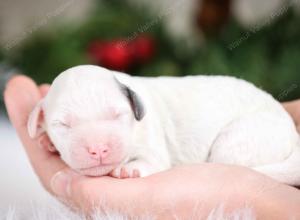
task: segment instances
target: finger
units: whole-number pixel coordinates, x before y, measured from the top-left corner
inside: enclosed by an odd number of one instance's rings
[[[11,120],[14,125],[19,128],[23,128],[27,127],[27,120],[28,116],[40,98],[40,94],[35,85],[34,82],[25,76],[20,75],[14,77],[7,83],[5,92],[4,93],[4,98],[7,110],[9,115]],[[17,114],[20,113],[22,114]]]
[[[38,147],[38,140],[34,140],[29,137],[27,129],[27,123],[28,117],[30,113],[34,107],[41,97],[41,93],[39,89],[33,81],[27,77],[23,76],[16,76],[11,79],[8,83],[5,90],[4,97],[7,110],[9,117],[18,134],[30,160],[33,167],[40,179],[45,188],[51,192],[50,182],[53,175],[54,175],[59,171],[67,167],[62,161],[59,156],[51,153],[45,150]]]
[[[283,103],[282,104],[283,106],[289,114],[290,114],[294,121],[297,127],[298,126],[300,125],[300,100],[296,100],[294,101]]]
[[[132,207],[141,197],[145,192],[147,185],[144,179],[140,178],[136,178],[120,179],[107,176],[100,177],[94,178],[92,177],[80,176],[72,174],[66,174],[66,172],[62,172],[62,174],[60,173],[61,182],[67,183],[64,193],[64,197],[70,200],[73,205],[87,213],[94,211],[93,208],[106,208],[119,210],[125,213],[131,209],[136,207]]]
[[[40,92],[42,97],[46,96],[47,92],[48,93],[50,86],[49,84],[43,84],[39,86]]]

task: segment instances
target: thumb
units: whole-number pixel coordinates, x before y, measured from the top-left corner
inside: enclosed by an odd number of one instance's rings
[[[79,178],[82,177],[74,171],[68,168],[67,168],[60,171],[59,170],[56,174],[55,173],[51,179],[50,184],[51,189],[54,194],[55,195],[60,198],[65,199],[71,199],[72,195],[71,190],[72,182],[73,182]]]
[[[103,208],[127,212],[129,210],[133,211],[139,207],[135,207],[137,201],[145,200],[143,197],[144,193],[147,188],[142,179],[126,179],[122,180],[106,176],[98,177],[97,178],[93,177],[82,176],[70,169],[65,169],[58,172],[52,177],[50,187],[51,185],[51,190],[55,196],[75,210],[80,210],[84,213],[91,213],[96,210]]]
[[[101,194],[97,188],[101,188],[101,177],[97,183],[93,182],[93,180],[97,180],[99,178],[92,178],[84,176],[79,175],[79,174],[72,170],[67,168],[58,172],[51,178],[50,185],[52,193],[60,200],[71,208],[75,210],[80,211],[87,214],[93,211],[97,207],[96,202],[99,198],[101,201]]]

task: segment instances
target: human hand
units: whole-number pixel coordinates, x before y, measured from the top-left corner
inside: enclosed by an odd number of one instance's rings
[[[273,180],[263,175],[242,167],[216,164],[203,164],[182,166],[144,178],[124,179],[122,180],[110,177],[99,177],[95,178],[77,175],[60,158],[58,154],[52,153],[43,148],[39,148],[39,139],[33,140],[28,136],[27,127],[28,116],[35,105],[47,91],[47,85],[38,87],[29,78],[22,76],[16,76],[8,84],[5,93],[5,102],[9,116],[25,148],[32,165],[41,182],[48,191],[75,209],[82,210],[88,214],[92,212],[93,208],[100,209],[105,208],[109,210],[115,210],[130,216],[140,216],[148,212],[159,219],[167,219],[176,216],[180,219],[190,217],[195,214],[201,218],[208,216],[212,209],[220,205],[224,205],[226,213],[246,206],[252,207],[257,218],[267,219],[288,219],[289,215],[299,217],[300,193],[294,188],[280,184]]]
[[[297,100],[283,103],[283,106],[289,114],[290,114],[294,121],[296,125],[298,132],[299,134],[300,132],[300,99]]]

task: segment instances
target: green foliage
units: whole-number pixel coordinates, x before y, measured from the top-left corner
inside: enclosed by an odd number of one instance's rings
[[[23,46],[15,51],[9,51],[6,58],[14,65],[19,67],[23,72],[32,77],[39,83],[46,82],[50,83],[54,79],[57,74],[70,67],[91,62],[87,56],[87,49],[91,41],[98,39],[128,38],[134,36],[134,32],[141,26],[152,20],[152,18],[141,12],[127,6],[120,2],[118,4],[114,1],[102,1],[94,10],[89,18],[83,23],[76,26],[65,26],[57,27],[53,32],[38,32],[33,35],[25,42]],[[150,31],[155,32],[159,32],[161,28],[159,23],[153,27]]]
[[[284,100],[299,98],[300,94],[300,40],[300,21],[298,16],[289,11],[272,24],[256,30],[245,30],[238,26],[232,21],[219,38],[210,40],[195,60],[191,64],[189,71],[194,74],[202,73],[215,74],[227,74],[243,78],[252,82],[273,94],[277,99],[283,93],[287,94],[280,97]],[[234,48],[230,48],[233,42],[238,42]],[[296,89],[290,90],[291,86],[293,88],[297,85]]]
[[[156,40],[156,55],[150,63],[133,68],[128,72],[135,75],[155,76],[160,75],[173,75],[177,76],[189,74],[226,75],[231,75],[243,78],[250,81],[272,93],[275,97],[287,90],[294,84],[300,86],[300,40],[300,19],[291,11],[284,14],[271,24],[254,30],[246,30],[239,26],[235,21],[231,21],[219,36],[208,40],[203,47],[196,48],[192,51],[187,51],[184,42],[176,42],[166,34],[161,20],[146,13],[147,9],[136,9],[129,6],[123,1],[113,0],[109,1],[101,1],[84,23],[71,26],[62,26],[49,33],[36,33],[20,48],[9,53],[4,57],[38,82],[51,82],[56,75],[69,67],[90,62],[86,52],[90,42],[96,39],[114,39],[118,38],[129,39],[142,32],[141,29],[145,28],[147,33],[151,33]],[[284,96],[284,100],[300,97],[300,89],[294,89]]]

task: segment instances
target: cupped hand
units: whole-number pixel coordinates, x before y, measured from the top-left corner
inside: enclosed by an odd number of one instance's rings
[[[24,76],[16,76],[8,83],[5,93],[5,102],[10,119],[18,134],[24,146],[34,169],[45,189],[76,210],[81,210],[88,214],[92,212],[94,208],[98,210],[102,209],[119,211],[130,216],[141,216],[149,213],[159,219],[178,218],[186,218],[197,215],[202,218],[208,216],[212,209],[222,205],[227,212],[247,206],[252,208],[257,217],[272,219],[286,219],[290,216],[300,217],[298,210],[300,203],[300,194],[296,189],[281,184],[263,175],[242,167],[216,164],[203,164],[182,166],[144,178],[124,179],[118,179],[110,177],[91,177],[81,176],[73,171],[60,159],[59,155],[39,146],[39,141],[41,137],[34,140],[29,137],[27,130],[27,118],[37,102],[46,94],[48,89],[47,85],[38,86],[30,79]]]

